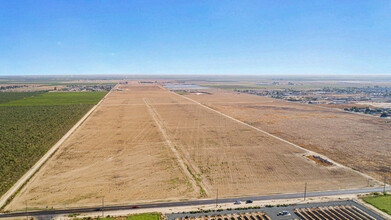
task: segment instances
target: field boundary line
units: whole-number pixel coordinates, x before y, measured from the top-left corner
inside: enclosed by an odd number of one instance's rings
[[[149,111],[153,119],[157,125],[164,138],[165,139],[167,144],[170,148],[178,160],[180,166],[188,178],[189,178],[192,185],[195,190],[202,194],[202,191],[204,191],[206,195],[205,196],[209,195],[206,189],[205,186],[198,185],[203,183],[198,183],[194,175],[190,172],[189,167],[187,164],[176,149],[174,145],[170,140],[167,134],[164,130],[161,124],[157,114],[153,108],[149,103],[147,99],[143,98],[143,100]]]
[[[170,91],[172,93],[195,103],[223,116],[233,120],[241,124],[245,125],[262,133],[270,136],[285,143],[300,149],[304,151],[313,155],[322,157],[330,161],[337,166],[347,169],[361,175],[366,178],[370,179],[375,182],[381,185],[383,185],[384,184],[380,181],[366,174],[353,169],[336,162],[333,160],[323,155],[307,149],[286,140],[270,133],[251,125],[239,120],[232,117],[216,110],[205,105],[197,101],[185,96],[183,96],[174,92]]]
[[[51,158],[51,157],[59,148],[68,137],[84,122],[105,99],[111,92],[116,86],[111,90],[95,105],[68,131],[63,137],[44,154],[34,165],[4,194],[0,199],[0,207],[3,207],[8,201],[13,196],[18,192],[29,179],[33,177],[36,172],[44,165],[47,160]]]

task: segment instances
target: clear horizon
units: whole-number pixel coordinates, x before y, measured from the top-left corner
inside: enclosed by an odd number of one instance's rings
[[[314,2],[300,1],[115,1],[40,1],[4,1],[0,6],[0,76],[25,75],[185,75],[328,75],[391,75],[391,1],[318,1]]]

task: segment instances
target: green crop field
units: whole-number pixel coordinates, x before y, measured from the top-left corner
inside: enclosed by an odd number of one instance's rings
[[[53,145],[92,107],[92,105],[68,105],[66,106],[8,106],[0,107],[0,173],[0,194],[4,193],[30,168],[46,153],[49,148]]]
[[[53,92],[49,93],[37,92],[29,93],[0,93],[0,125],[0,195],[4,194],[23,174],[27,171],[79,120],[91,109],[93,105],[97,104],[107,92]]]
[[[368,197],[363,198],[364,201],[374,206],[378,209],[391,215],[391,195],[387,194],[389,195],[380,195],[376,196]]]
[[[0,92],[0,104],[1,104],[16,100],[25,99],[31,97],[37,96],[42,94],[45,92]]]
[[[48,105],[66,105],[89,104],[96,104],[107,94],[106,90],[101,92],[51,92],[43,93],[39,95],[23,99],[15,100],[0,104],[0,106],[25,106]]]

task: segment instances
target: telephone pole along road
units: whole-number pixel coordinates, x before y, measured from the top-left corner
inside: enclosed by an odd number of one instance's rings
[[[207,200],[188,201],[180,202],[159,203],[145,204],[139,204],[120,206],[110,206],[104,207],[104,211],[112,211],[132,209],[161,208],[184,206],[189,206],[202,205],[213,204],[217,201],[214,199],[209,199]],[[34,216],[59,215],[63,214],[82,213],[95,212],[99,211],[103,211],[101,206],[97,207],[85,208],[76,209],[46,210],[41,211],[23,212],[10,213],[0,214],[0,218],[5,218],[27,216],[25,215]],[[272,195],[266,196],[245,197],[237,198],[233,198],[219,199],[219,203],[230,203],[234,202],[238,200],[242,201],[249,200],[257,201],[266,200],[291,199],[299,198],[303,198],[304,193],[297,193],[295,194]],[[314,192],[307,192],[305,197],[315,197],[328,196],[350,194],[370,193],[375,192],[383,192],[384,188],[373,188],[357,189],[336,191]],[[384,191],[391,191],[391,187],[386,187]]]

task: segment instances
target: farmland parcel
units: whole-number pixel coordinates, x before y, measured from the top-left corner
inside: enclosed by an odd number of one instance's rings
[[[366,197],[363,198],[364,201],[387,213],[390,215],[391,215],[391,195],[385,194],[387,195],[381,195]]]
[[[387,180],[391,182],[391,139],[391,120],[348,113],[343,111],[339,111],[334,109],[278,100],[270,98],[217,89],[207,90],[208,95],[198,95],[192,94],[185,96],[196,100],[216,110],[224,113],[244,122],[252,125],[305,148],[322,154],[344,165],[374,177],[381,181],[387,176]]]
[[[107,93],[92,93],[86,92],[82,94],[85,99],[78,99],[76,93],[60,93],[25,92],[23,93],[0,93],[0,131],[0,196],[4,193],[29,169],[46,153],[48,149],[58,141],[87,111],[103,97]],[[59,100],[56,98],[60,95],[79,103],[77,105],[64,101],[66,99]],[[45,101],[35,102],[39,99]],[[57,105],[52,105],[54,101]]]
[[[44,93],[42,92],[0,92],[0,104],[2,104],[10,102],[15,100],[24,99],[35,96],[42,94]]]
[[[222,115],[183,97],[156,86],[122,85],[119,91],[113,91],[76,132],[72,135],[11,203],[8,209],[23,209],[27,200],[30,207],[38,208],[89,205],[99,205],[104,195],[105,203],[114,204],[189,199],[204,197],[214,197],[218,188],[220,197],[301,192],[306,181],[309,187],[309,191],[332,190],[363,187],[367,185],[367,179],[357,173],[343,167],[335,166],[328,167],[316,164],[304,156],[307,152]]]

